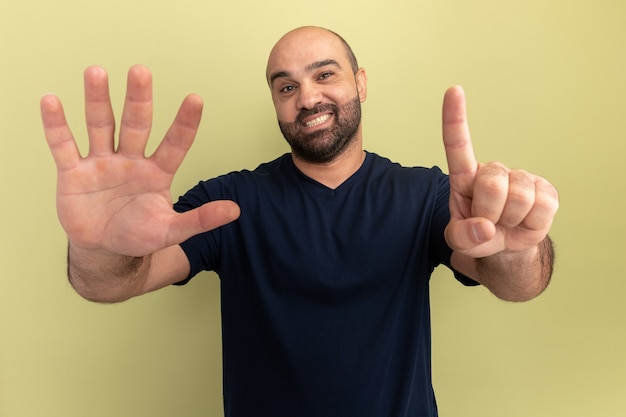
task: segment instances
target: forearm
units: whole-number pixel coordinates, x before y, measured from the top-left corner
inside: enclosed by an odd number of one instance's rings
[[[119,255],[101,251],[87,250],[68,244],[68,267],[67,271],[69,280],[75,290],[83,297],[91,301],[110,303],[123,301],[130,298],[139,293],[147,278],[151,260],[151,256],[141,257],[134,257]]]
[[[473,278],[489,289],[496,297],[509,301],[526,301],[536,297],[542,293],[549,284],[554,269],[554,251],[551,239],[547,237],[535,247],[525,251],[515,252],[502,252],[488,257],[471,260],[472,267],[464,271]],[[468,265],[467,259],[458,263]]]

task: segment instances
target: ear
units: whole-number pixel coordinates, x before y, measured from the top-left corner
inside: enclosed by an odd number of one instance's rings
[[[365,102],[367,95],[367,76],[365,70],[361,67],[357,72],[355,77],[357,88],[358,95],[361,103]]]

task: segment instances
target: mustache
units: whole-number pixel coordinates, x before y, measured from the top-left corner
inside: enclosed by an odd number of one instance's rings
[[[295,123],[302,124],[304,119],[319,113],[326,112],[331,112],[337,114],[339,109],[337,105],[329,103],[324,104],[319,104],[310,109],[304,109],[300,111],[296,118]]]

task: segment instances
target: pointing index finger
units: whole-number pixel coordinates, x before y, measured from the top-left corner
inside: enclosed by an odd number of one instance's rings
[[[470,137],[466,113],[465,95],[463,90],[459,85],[448,89],[444,97],[442,114],[443,139],[449,172],[450,176],[455,175],[472,174],[476,172],[478,165],[474,152]]]

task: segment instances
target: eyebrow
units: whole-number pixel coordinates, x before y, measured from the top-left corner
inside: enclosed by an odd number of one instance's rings
[[[312,63],[306,66],[305,69],[306,72],[310,72],[323,67],[328,66],[334,66],[340,69],[342,68],[340,64],[334,59],[325,59],[327,60],[317,61]],[[273,85],[274,81],[279,78],[286,78],[291,76],[291,73],[287,71],[278,71],[271,74],[269,79],[270,81],[270,85]]]

